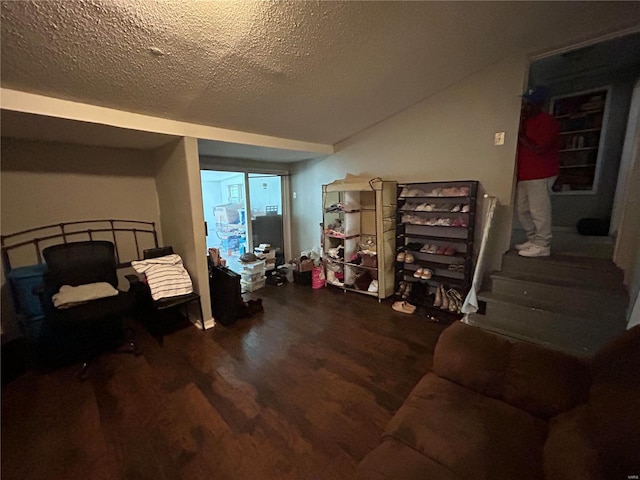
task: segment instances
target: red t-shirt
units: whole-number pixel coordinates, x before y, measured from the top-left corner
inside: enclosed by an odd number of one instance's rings
[[[539,179],[557,176],[559,173],[558,135],[560,128],[559,122],[552,116],[544,111],[541,111],[534,116],[529,118],[524,121],[524,134],[537,145],[546,146],[545,150],[541,153],[537,154],[520,143],[518,143],[517,159],[518,171],[517,177],[519,181]]]

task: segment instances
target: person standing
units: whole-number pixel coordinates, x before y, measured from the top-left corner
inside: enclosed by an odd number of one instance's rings
[[[542,108],[550,92],[546,86],[536,86],[528,89],[522,97],[521,118],[517,152],[517,211],[520,222],[525,230],[528,240],[515,246],[520,256],[531,257],[549,256],[552,235],[551,206],[550,191],[559,173],[559,122]]]

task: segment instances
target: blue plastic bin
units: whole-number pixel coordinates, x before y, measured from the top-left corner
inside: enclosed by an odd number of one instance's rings
[[[31,317],[42,316],[43,313],[38,295],[33,295],[33,288],[40,286],[43,282],[43,276],[47,269],[46,263],[28,266],[20,267],[11,270],[6,276],[11,286],[16,305],[15,305],[17,312]]]

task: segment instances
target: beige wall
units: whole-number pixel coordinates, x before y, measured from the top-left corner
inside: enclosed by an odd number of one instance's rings
[[[1,148],[2,159],[0,180],[1,190],[1,230],[3,235],[30,228],[61,222],[96,219],[128,219],[150,221],[159,223],[159,212],[154,175],[153,160],[148,152],[138,150],[120,149],[17,140],[3,138]],[[2,327],[10,331],[14,327],[12,307],[2,275]],[[34,254],[25,250],[12,257],[12,267],[36,263]]]
[[[511,210],[516,144],[521,92],[524,86],[527,61],[525,57],[514,57],[497,63],[336,146],[336,154],[322,160],[314,160],[298,164],[292,179],[292,190],[298,198],[292,200],[293,212],[294,253],[319,245],[321,213],[321,185],[343,177],[348,173],[404,182],[415,182],[453,180],[479,180],[488,194],[496,196],[501,204],[497,212],[496,246],[492,260],[493,267],[498,266],[501,254],[509,246]],[[504,146],[493,146],[494,132],[506,131],[506,141]]]
[[[162,221],[162,233],[165,245],[172,245],[175,252],[182,256],[185,267],[193,278],[194,290],[200,293],[202,309],[207,328],[213,325],[209,291],[204,222],[197,143],[195,138],[186,137],[179,141],[158,149],[153,153],[157,163],[156,183]]]

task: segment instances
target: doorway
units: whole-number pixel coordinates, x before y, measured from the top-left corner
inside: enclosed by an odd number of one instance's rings
[[[201,170],[201,180],[206,233],[206,248],[218,248],[228,267],[235,272],[242,272],[240,258],[243,254],[267,249],[276,253],[278,258],[285,258],[288,243],[285,239],[286,207],[284,196],[286,177],[278,173],[259,173],[246,170]]]
[[[629,141],[629,132],[635,132],[638,119],[629,114],[636,85],[640,77],[640,32],[575,49],[537,58],[530,65],[528,85],[546,85],[552,93],[547,110],[561,122],[560,151],[560,174],[551,197],[553,226],[552,253],[557,254],[568,254],[612,259],[620,216],[616,214],[624,197],[622,192],[627,186],[624,180],[630,162],[625,157],[625,141]],[[512,245],[526,239],[517,218],[513,222]]]

